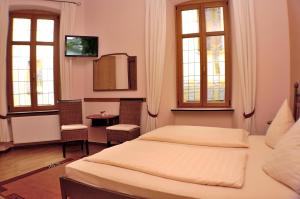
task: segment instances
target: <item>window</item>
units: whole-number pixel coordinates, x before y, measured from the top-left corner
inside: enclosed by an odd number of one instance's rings
[[[229,41],[230,31],[229,27],[228,8],[227,1],[213,1],[198,3],[193,2],[180,4],[176,8],[177,35],[177,89],[178,107],[230,107],[231,83],[230,50]]]
[[[7,64],[8,68],[7,72],[8,76],[8,97],[9,111],[11,112],[26,111],[35,111],[55,109],[58,96],[59,71],[58,36],[59,16],[51,13],[35,11],[30,12],[24,11],[20,11],[10,13],[9,32],[8,38],[7,59]]]

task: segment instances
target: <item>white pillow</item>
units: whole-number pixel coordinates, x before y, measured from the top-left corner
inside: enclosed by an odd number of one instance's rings
[[[269,127],[267,131],[265,140],[266,144],[272,148],[274,148],[276,144],[280,139],[294,123],[294,120],[290,107],[289,107],[287,99],[286,99],[281,106],[274,119]]]
[[[288,131],[278,143],[275,148],[270,158],[263,167],[263,170],[270,176],[276,180],[290,187],[294,190],[300,195],[300,120],[298,120]]]

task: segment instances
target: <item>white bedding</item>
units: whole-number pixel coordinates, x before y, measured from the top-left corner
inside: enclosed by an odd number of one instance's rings
[[[265,136],[249,136],[249,149],[240,149],[248,151],[248,158],[244,186],[240,189],[230,188],[215,186],[209,186],[183,182],[172,180],[151,175],[140,172],[117,167],[80,160],[74,162],[66,166],[66,174],[69,178],[95,186],[146,198],[169,199],[188,199],[192,198],[211,199],[300,199],[299,195],[291,189],[273,179],[263,172],[262,167],[266,159],[270,154],[272,150],[265,145]]]
[[[236,188],[241,188],[243,184],[247,158],[247,154],[245,150],[228,148],[214,147],[201,147],[193,145],[189,145],[138,140],[133,140],[117,146],[109,148],[89,157],[85,158],[86,161],[114,166],[137,171],[164,178],[190,183],[220,186]]]
[[[196,126],[168,125],[154,130],[143,135],[139,137],[139,139],[146,140],[166,142],[186,144],[199,145],[204,146],[227,147],[248,147],[248,137],[249,133],[245,130],[241,129],[225,128],[212,127]]]

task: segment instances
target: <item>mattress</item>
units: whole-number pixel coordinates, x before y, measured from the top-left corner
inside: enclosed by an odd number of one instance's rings
[[[201,147],[193,145],[179,144],[164,142],[137,140],[133,140],[104,150],[84,159],[87,161],[119,167],[173,180],[204,185],[221,186],[239,188],[243,186],[245,171],[247,160],[247,151],[234,148],[214,147]]]
[[[223,147],[227,147],[248,148],[248,138],[249,132],[243,129],[227,128],[214,127],[198,126],[171,125],[161,127],[141,135],[138,139],[150,141],[168,142],[182,144],[196,145],[200,146]]]
[[[71,163],[66,166],[66,176],[77,181],[91,185],[115,191],[146,198],[183,199],[193,198],[210,199],[264,199],[268,198],[277,199],[300,199],[300,196],[295,192],[286,186],[278,182],[265,174],[261,168],[272,149],[265,145],[264,136],[249,136],[249,143],[250,147],[247,149],[240,149],[248,151],[248,160],[244,185],[241,189],[202,185],[171,180],[135,171],[107,165],[80,160]]]

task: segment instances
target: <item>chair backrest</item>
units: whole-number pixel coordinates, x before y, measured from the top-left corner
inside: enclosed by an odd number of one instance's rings
[[[59,112],[60,118],[60,125],[78,124],[82,124],[82,101],[80,100],[59,100],[58,104],[60,113]]]
[[[142,104],[142,100],[134,99],[121,99],[120,102],[119,122],[121,124],[131,124],[140,125],[141,111]]]

